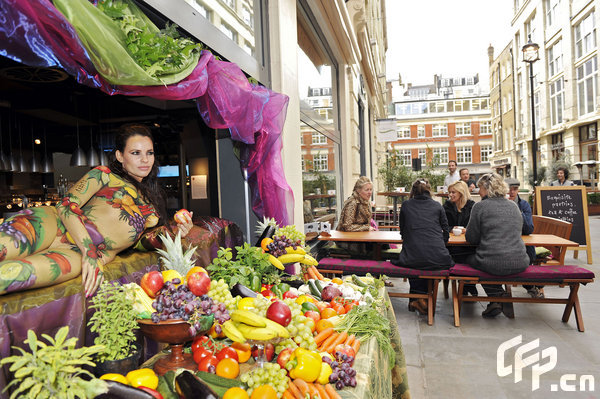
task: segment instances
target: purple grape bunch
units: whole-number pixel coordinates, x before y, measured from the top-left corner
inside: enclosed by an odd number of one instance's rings
[[[135,214],[129,216],[128,223],[130,226],[134,227],[135,230],[137,234],[139,234],[144,231],[145,227],[145,220],[143,216],[137,213],[133,213]]]
[[[27,240],[26,236],[21,232],[16,229],[12,225],[13,220],[9,220],[4,223],[0,224],[0,232],[5,233],[5,234],[16,238],[17,239],[13,241],[16,248],[19,248],[20,243],[26,244]]]
[[[293,247],[295,249],[301,245],[301,240],[292,240],[288,238],[284,235],[280,236],[272,236],[273,241],[267,245],[270,254],[276,257],[286,254],[285,247]]]
[[[351,387],[355,387],[357,383],[356,380],[356,370],[351,367],[354,360],[353,356],[348,356],[339,352],[336,352],[336,360],[333,360],[327,356],[322,359],[331,366],[332,372],[329,377],[329,381],[331,384],[335,384],[336,389],[340,390],[347,386]]]

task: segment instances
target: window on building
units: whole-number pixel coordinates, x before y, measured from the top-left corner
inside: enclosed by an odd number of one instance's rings
[[[480,133],[481,135],[486,134],[491,134],[492,132],[491,125],[491,121],[481,121],[480,124]]]
[[[535,112],[534,118],[535,116],[536,133],[538,133],[541,127],[540,126],[540,94],[539,90],[534,93],[534,114]]]
[[[480,152],[481,162],[489,162],[489,159],[492,153],[492,145],[490,144],[488,145],[484,145],[480,146]]]
[[[254,55],[254,49],[252,45],[246,41],[244,39],[243,45],[242,43],[242,48],[246,53],[250,55]]]
[[[448,136],[447,128],[447,124],[435,124],[433,125],[432,126],[432,137],[441,137]]]
[[[209,14],[210,16],[208,9],[204,6],[203,5],[196,2],[193,2],[192,5],[204,18],[209,19]]]
[[[327,137],[324,135],[318,132],[312,132],[312,144],[327,144]]]
[[[537,43],[536,32],[536,24],[535,15],[533,15],[525,24],[525,34],[528,41],[529,37],[533,43]]]
[[[463,123],[457,123],[456,126],[456,135],[458,136],[462,136],[471,135],[471,122],[467,122]]]
[[[233,8],[235,8],[235,0],[224,0],[224,3],[230,7]]]
[[[596,48],[596,37],[594,12],[592,12],[587,16],[574,28],[575,44],[575,58],[578,59],[584,56]]]
[[[564,148],[563,133],[559,133],[551,136],[551,145],[552,159],[558,159],[560,155],[564,152]]]
[[[441,165],[447,164],[449,160],[448,155],[448,148],[434,148],[432,152],[433,153],[434,161],[440,164]]]
[[[549,27],[556,23],[559,10],[560,0],[545,0],[546,16],[546,23],[548,27]]]
[[[417,128],[417,136],[418,138],[422,138],[425,137],[425,126],[423,125],[418,125]]]
[[[597,140],[597,126],[595,121],[594,123],[582,126],[579,129],[579,137],[581,142],[584,142]]]
[[[463,104],[462,100],[455,100],[454,103],[454,111],[458,112],[463,111]]]
[[[425,149],[418,149],[418,157],[421,161],[422,165],[426,165],[427,159],[427,150]]]
[[[480,110],[481,108],[481,101],[483,100],[478,99],[474,99],[472,100],[471,101],[471,106],[472,110]]]
[[[548,54],[548,68],[549,76],[553,76],[558,73],[562,72],[563,68],[562,49],[562,40],[560,40],[550,47],[547,52]]]
[[[470,109],[470,100],[463,100],[463,111],[469,111]]]
[[[457,147],[456,150],[457,163],[471,163],[472,161],[472,148],[470,147],[465,146],[463,147]]]
[[[219,28],[229,39],[235,42],[236,40],[236,33],[231,27],[224,23],[222,23]]]
[[[440,101],[435,101],[437,102],[430,102],[429,105],[429,112],[432,113],[438,113],[445,112],[445,103]]]
[[[328,154],[316,154],[314,155],[313,156],[313,169],[316,171],[327,171],[328,169]]]
[[[399,126],[397,132],[399,140],[400,139],[410,138],[410,126],[406,125],[407,126]]]
[[[411,150],[409,149],[397,149],[397,154],[403,166],[411,166],[412,164]]]
[[[305,159],[306,158],[302,157],[301,162],[301,167],[303,172],[307,171],[306,170],[306,164]]]
[[[577,83],[578,103],[579,114],[580,116],[594,111],[597,92],[597,59],[595,56],[576,68]]]
[[[446,102],[446,108],[447,112],[453,112],[454,110],[454,101],[451,100]]]
[[[242,19],[246,24],[252,28],[253,28],[254,24],[254,19],[252,13],[246,6],[242,7],[241,15]]]
[[[564,93],[564,82],[562,77],[557,80],[550,83],[550,92],[551,114],[551,125],[559,124],[563,122],[563,115]]]

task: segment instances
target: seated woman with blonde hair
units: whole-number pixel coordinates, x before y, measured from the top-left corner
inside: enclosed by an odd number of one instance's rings
[[[365,176],[361,176],[355,184],[352,194],[344,203],[336,229],[340,231],[347,231],[351,232],[360,231],[371,231],[376,229],[371,224],[372,215],[371,204],[371,198],[373,190],[373,185],[370,179]],[[337,246],[358,255],[367,255],[372,248],[364,243],[358,243],[338,242]]]

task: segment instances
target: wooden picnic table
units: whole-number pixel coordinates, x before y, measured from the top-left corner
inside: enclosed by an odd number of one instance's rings
[[[348,232],[333,230],[328,233],[323,231],[318,238],[321,241],[367,242],[375,243],[373,256],[377,260],[381,260],[381,244],[401,244],[403,241],[399,231],[372,231]],[[561,247],[559,262],[563,264],[567,247],[578,245],[574,242],[551,234],[532,234],[521,236],[524,243],[528,246],[554,246]],[[465,234],[457,235],[450,233],[448,244],[453,246],[472,245],[466,241]]]

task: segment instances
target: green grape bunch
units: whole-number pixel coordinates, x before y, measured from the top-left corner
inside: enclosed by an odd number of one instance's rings
[[[276,363],[265,363],[263,368],[256,368],[241,375],[239,379],[249,387],[247,391],[250,396],[252,394],[253,390],[263,385],[271,385],[276,390],[278,397],[282,397],[283,393],[288,387],[288,382],[287,371],[283,369]]]

